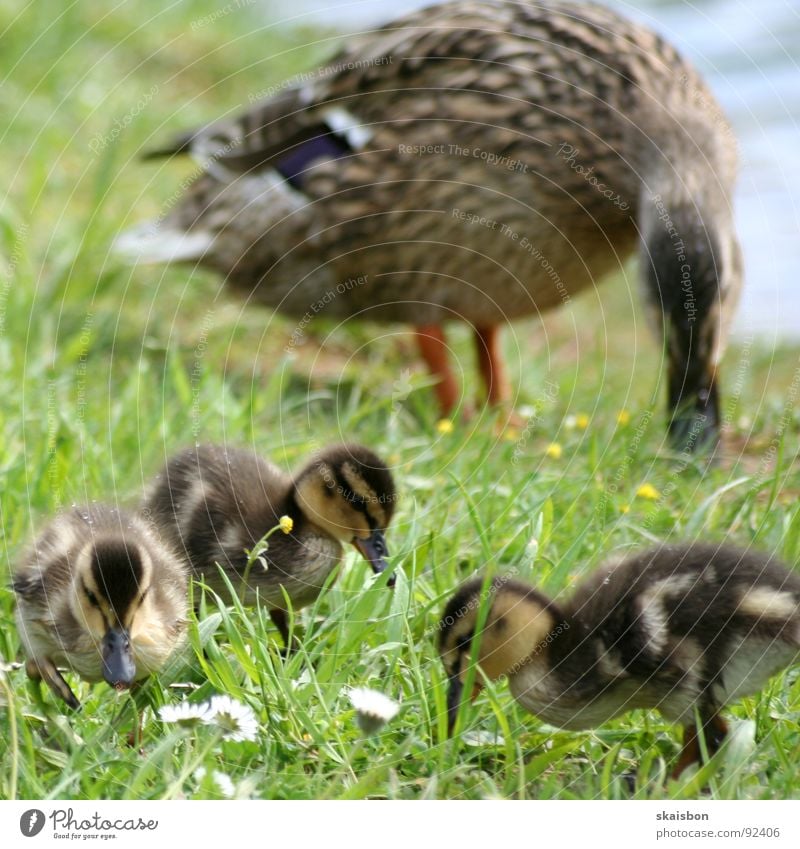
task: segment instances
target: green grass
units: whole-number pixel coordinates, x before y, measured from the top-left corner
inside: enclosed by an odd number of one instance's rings
[[[438,432],[429,388],[403,329],[315,324],[293,359],[282,353],[295,325],[258,308],[245,309],[210,275],[178,269],[127,269],[107,248],[120,229],[160,211],[191,172],[191,164],[142,165],[135,160],[141,147],[249,101],[247,96],[317,63],[334,48],[327,36],[275,33],[249,5],[202,25],[220,6],[209,0],[164,9],[156,2],[125,3],[106,15],[89,3],[74,4],[44,26],[34,7],[0,0],[2,93],[14,116],[2,134],[0,229],[0,428],[2,564],[0,568],[0,659],[20,660],[7,572],[49,514],[76,501],[134,502],[168,454],[197,439],[253,444],[281,465],[294,466],[319,444],[347,437],[365,443],[391,461],[402,494],[388,538],[399,579],[394,592],[371,580],[363,563],[349,554],[341,579],[313,607],[298,614],[304,650],[286,661],[265,612],[208,604],[183,658],[135,697],[144,725],[139,747],[125,743],[134,722],[132,697],[70,679],[84,705],[79,715],[64,714],[48,692],[38,701],[19,667],[0,677],[0,798],[210,798],[220,794],[213,782],[195,778],[198,767],[226,772],[240,796],[272,798],[618,798],[632,795],[622,774],[635,773],[638,798],[699,795],[700,781],[664,786],[665,771],[678,752],[679,734],[656,714],[635,712],[590,734],[554,731],[517,709],[505,687],[489,688],[463,715],[464,735],[444,739],[444,684],[435,649],[437,619],[447,596],[461,580],[485,568],[514,572],[556,594],[615,550],[661,539],[724,539],[777,551],[792,564],[800,560],[800,479],[797,468],[798,415],[791,390],[800,351],[731,347],[723,369],[728,440],[724,461],[709,469],[674,458],[664,451],[658,349],[643,326],[633,274],[541,322],[520,323],[506,332],[506,347],[521,405],[538,410],[531,430],[497,436],[487,416]],[[799,746],[800,680],[790,671],[761,695],[731,707],[732,716],[754,723],[756,744],[705,770],[711,795],[736,798],[795,798]],[[253,707],[262,726],[256,743],[223,742],[208,729],[176,734],[155,716],[159,705],[225,692]],[[347,686],[371,686],[402,702],[402,713],[379,734],[363,740],[345,694]],[[466,333],[455,330],[454,347],[471,388],[476,382]],[[635,494],[646,481],[662,495],[650,501]],[[590,417],[586,429],[567,425],[576,413]],[[551,441],[562,446],[560,459],[546,455]],[[616,423],[622,408],[631,412],[628,425]]]

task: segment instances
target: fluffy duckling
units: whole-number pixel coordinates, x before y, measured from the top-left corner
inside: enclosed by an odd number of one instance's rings
[[[188,571],[183,560],[156,539],[148,525],[137,516],[106,506],[96,505],[71,509],[54,519],[35,541],[14,576],[12,585],[17,597],[16,622],[27,659],[26,670],[31,679],[42,680],[73,709],[80,704],[57,667],[64,665],[89,682],[105,681],[120,690],[160,669],[183,640],[186,624]]]
[[[698,710],[709,753],[717,750],[728,732],[719,710],[727,703],[760,690],[772,676],[797,661],[800,650],[800,576],[766,555],[725,546],[699,545],[666,546],[626,557],[606,566],[583,582],[566,602],[555,602],[525,583],[498,577],[488,586],[488,609],[476,656],[481,671],[491,680],[507,677],[512,694],[524,708],[548,723],[568,729],[591,729],[629,710],[657,708],[668,720],[684,725],[684,747],[673,774],[676,778],[685,767],[701,759],[694,709]],[[447,705],[450,731],[454,728],[483,598],[483,579],[474,579],[463,585],[448,603],[442,617],[439,649],[450,682]]]
[[[474,331],[480,374],[492,404],[510,398],[498,333],[504,323],[550,310],[620,271],[629,257],[638,254],[642,287],[667,347],[668,410],[674,441],[689,448],[716,437],[720,423],[716,371],[741,283],[742,267],[731,202],[737,159],[735,138],[711,91],[676,50],[654,32],[600,5],[561,1],[525,3],[496,0],[459,0],[423,9],[350,39],[329,65],[253,105],[246,113],[188,132],[150,156],[193,155],[203,170],[167,216],[119,239],[118,248],[145,261],[197,263],[217,271],[244,297],[300,319],[322,299],[325,317],[408,323],[415,327],[422,356],[436,378],[439,402],[445,414],[457,404],[461,393],[448,359],[444,324],[466,320]]]
[[[210,445],[187,449],[170,459],[148,493],[142,510],[170,541],[185,553],[195,574],[217,592],[228,593],[219,571],[220,565],[236,589],[245,584],[244,600],[252,604],[258,597],[269,608],[272,619],[289,649],[290,641],[284,592],[296,610],[314,601],[342,557],[342,543],[352,543],[378,574],[387,568],[384,532],[392,517],[396,500],[393,478],[385,465],[371,450],[352,444],[324,448],[292,477],[251,451]],[[248,553],[268,531],[278,525],[282,515],[292,518],[290,534],[277,533],[270,537],[267,551],[262,556],[266,565],[255,562],[247,574]]]

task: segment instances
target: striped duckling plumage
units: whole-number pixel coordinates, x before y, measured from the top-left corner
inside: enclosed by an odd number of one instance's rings
[[[26,668],[31,679],[41,679],[73,709],[80,703],[57,667],[67,667],[89,682],[105,681],[117,689],[123,689],[159,670],[184,640],[186,624],[188,570],[183,560],[156,538],[148,524],[134,514],[101,505],[73,508],[54,518],[32,545],[13,577],[13,587],[17,598],[16,617],[18,630],[27,659]]]
[[[527,584],[497,577],[488,587],[488,609],[477,652],[478,666],[490,680],[506,676],[513,695],[526,710],[552,725],[570,729],[594,728],[634,708],[658,709],[668,720],[684,726],[684,746],[673,775],[701,759],[696,708],[709,753],[718,750],[728,730],[719,712],[724,705],[761,689],[771,677],[799,660],[800,652],[800,577],[770,557],[729,546],[699,545],[666,546],[616,560],[585,580],[564,602],[551,600]],[[483,579],[466,582],[447,604],[441,624],[439,649],[450,681],[448,704],[450,729],[455,724],[482,603]],[[476,673],[476,684],[479,688],[483,676]]]
[[[377,574],[387,568],[388,553],[384,533],[391,520],[395,505],[395,490],[391,474],[378,456],[363,446],[346,443],[321,450],[292,477],[251,450],[208,444],[182,451],[169,460],[152,485],[143,505],[143,512],[167,540],[187,556],[195,576],[226,598],[229,592],[219,568],[247,603],[259,601],[265,604],[288,649],[291,645],[285,593],[295,611],[313,602],[342,559],[342,544],[353,543]],[[283,516],[289,517],[292,527],[289,533],[275,533],[268,539],[268,548],[248,570],[248,555],[268,532],[278,526]]]
[[[638,254],[642,286],[667,350],[668,404],[672,437],[687,448],[716,439],[719,423],[716,370],[741,284],[741,259],[730,203],[737,158],[734,137],[714,98],[692,67],[657,34],[599,5],[556,1],[539,3],[459,0],[415,12],[376,30],[349,38],[346,47],[311,79],[282,89],[241,116],[192,131],[153,155],[192,154],[205,170],[163,220],[122,237],[119,247],[143,259],[197,263],[218,270],[235,290],[291,317],[307,316],[311,305],[324,302],[323,316],[409,323],[415,327],[423,356],[438,380],[437,393],[445,413],[457,404],[460,392],[447,359],[443,324],[466,320],[474,329],[480,371],[492,403],[510,398],[497,335],[501,324],[553,308],[620,269],[629,255]]]

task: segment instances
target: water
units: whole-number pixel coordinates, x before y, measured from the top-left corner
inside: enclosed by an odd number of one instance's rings
[[[742,164],[736,199],[737,219],[745,255],[746,283],[734,330],[739,337],[753,336],[769,346],[781,339],[800,339],[800,289],[793,279],[800,269],[800,7],[795,0],[696,0],[691,4],[669,0],[640,0],[634,3],[607,0],[607,4],[660,32],[683,52],[703,74],[724,108],[739,138]],[[317,23],[354,32],[431,3],[426,0],[266,0],[271,20],[284,19],[289,24]]]

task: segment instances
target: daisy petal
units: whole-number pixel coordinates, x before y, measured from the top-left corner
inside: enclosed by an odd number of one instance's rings
[[[222,733],[223,738],[236,742],[255,740],[258,732],[258,721],[251,708],[226,695],[216,695],[211,698],[208,704],[209,722],[217,727]]]
[[[357,714],[356,718],[360,728],[366,734],[375,733],[396,716],[401,706],[392,699],[377,691],[366,688],[350,688],[348,695],[349,699]]]
[[[161,720],[166,723],[175,724],[185,728],[190,728],[209,723],[208,705],[192,703],[188,701],[183,701],[176,705],[165,705],[160,708],[158,713]]]
[[[218,770],[212,770],[210,777],[220,792],[221,795],[232,799],[236,792],[234,784],[228,775]],[[205,768],[201,766],[195,771],[194,776],[198,783],[202,782],[208,773]]]

